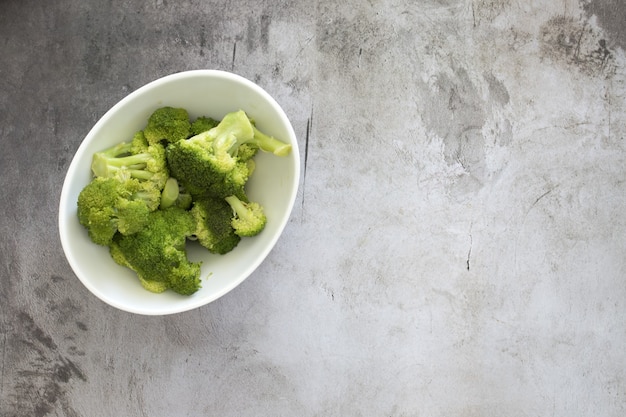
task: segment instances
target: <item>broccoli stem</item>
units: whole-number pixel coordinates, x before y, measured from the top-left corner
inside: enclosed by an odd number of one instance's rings
[[[225,199],[229,204],[235,213],[239,218],[248,220],[253,218],[253,216],[246,206],[238,197],[234,196],[229,196],[225,198]]]
[[[257,235],[264,229],[267,220],[262,207],[257,203],[253,202],[241,201],[238,197],[233,195],[225,198],[226,202],[230,205],[234,216],[231,220],[231,224],[236,234],[242,237],[249,237]]]
[[[154,174],[150,172],[136,167],[132,168],[110,166],[106,167],[99,165],[97,166],[92,166],[92,170],[96,177],[113,177],[118,171],[124,170],[130,177],[135,178],[141,180],[151,180]]]
[[[142,180],[150,180],[153,178],[154,174],[148,171],[141,169],[128,169],[127,171],[133,179],[134,178]],[[119,169],[123,169],[125,168],[121,168]]]
[[[271,136],[267,135],[260,131],[253,125],[254,136],[252,142],[257,144],[261,150],[272,153],[277,156],[284,156],[288,155],[291,150],[292,146],[277,139]]]
[[[97,153],[100,154],[105,155],[109,157],[117,157],[132,153],[131,152],[133,147],[132,143],[122,142],[111,147]]]
[[[174,177],[169,177],[166,182],[163,190],[161,196],[160,208],[163,209],[169,208],[175,204],[179,196],[180,189],[179,188],[178,182]]]
[[[120,156],[110,153],[110,151],[104,151],[94,154],[91,167],[95,176],[102,177],[109,177],[115,174],[119,169],[128,169],[128,170],[132,177],[140,179],[150,179],[153,174],[143,170],[148,162],[154,157],[147,153],[142,153],[134,155]]]

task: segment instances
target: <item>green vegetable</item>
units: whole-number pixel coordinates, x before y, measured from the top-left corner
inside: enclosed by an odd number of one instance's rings
[[[224,176],[234,169],[238,163],[234,155],[239,144],[252,139],[253,135],[252,125],[243,111],[227,114],[216,127],[198,134],[186,140],[173,143],[166,149],[167,160],[173,176],[193,195],[203,195],[207,186],[224,181]]]
[[[236,154],[237,158],[240,162],[253,162],[253,158],[255,157],[258,152],[259,148],[251,143],[245,143],[240,145],[238,149]]]
[[[194,202],[191,212],[196,222],[196,230],[194,234],[200,244],[209,250],[211,253],[224,254],[229,252],[236,247],[241,239],[239,235],[235,234],[235,231],[231,225],[231,221],[233,214],[231,207],[225,200],[214,198],[206,198]]]
[[[198,134],[186,140],[177,142],[169,145],[166,151],[167,162],[172,174],[193,197],[209,197],[224,198],[230,195],[235,195],[242,200],[246,200],[244,188],[249,177],[254,168],[253,158],[259,148],[263,150],[271,150],[282,155],[290,151],[291,145],[277,140],[258,131],[243,110],[227,114],[218,125],[211,129]],[[240,149],[242,157],[238,157]]]
[[[132,142],[123,142],[102,151],[96,152],[93,156],[91,168],[93,173],[96,177],[108,177],[123,176],[127,175],[133,178],[140,180],[151,181],[158,190],[162,189],[169,175],[164,145],[159,144],[149,145],[146,140],[143,132],[139,132],[134,135]]]
[[[97,177],[81,190],[77,202],[79,222],[88,230],[89,236],[94,243],[105,246],[111,243],[114,235],[118,232],[124,235],[128,235],[138,232],[147,224],[149,213],[155,209],[153,199],[149,196],[150,192],[145,190],[144,183],[132,178],[125,179],[104,177]]]
[[[225,198],[226,202],[230,205],[233,211],[234,215],[232,219],[231,224],[237,235],[244,237],[249,237],[257,235],[264,229],[267,220],[263,210],[262,206],[254,202],[245,202],[241,200],[236,196],[230,196]]]
[[[196,231],[196,222],[189,211],[176,207],[172,207],[164,210],[157,210],[150,213],[146,227],[134,234],[125,236],[117,234],[110,245],[110,253],[115,262],[136,272],[145,289],[155,292],[161,292],[168,288],[182,295],[190,295],[196,292],[200,287],[200,264],[191,262],[188,258],[185,250],[186,240]]]
[[[194,121],[191,125],[190,132],[190,136],[194,136],[201,133],[209,130],[215,127],[219,124],[219,121],[209,117],[201,116]]]
[[[292,149],[291,145],[283,142],[271,136],[269,136],[260,131],[253,125],[253,130],[254,134],[252,139],[250,143],[255,146],[266,152],[274,153],[274,155],[283,157],[288,155]]]
[[[174,177],[170,177],[166,182],[161,195],[160,209],[165,209],[174,206],[185,209],[191,208],[193,202],[190,194],[185,192]]]
[[[152,145],[163,142],[172,143],[185,139],[189,136],[191,127],[188,113],[185,109],[170,107],[163,107],[154,111],[149,117],[147,125],[143,131],[148,142]]]
[[[228,195],[233,194],[241,195],[250,173],[248,164],[234,160],[232,166],[223,172],[218,166],[220,162],[215,157],[210,148],[206,147],[204,141],[191,139],[168,146],[167,151],[167,160],[172,174],[178,181],[192,196],[197,198],[208,197],[214,197],[223,198]]]

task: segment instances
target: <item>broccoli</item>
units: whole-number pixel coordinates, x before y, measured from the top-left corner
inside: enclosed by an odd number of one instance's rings
[[[219,174],[224,174],[233,169],[237,161],[235,157],[237,149],[240,145],[248,141],[252,140],[254,133],[252,124],[246,115],[243,111],[228,113],[214,128],[200,133],[183,142],[177,143],[178,147],[170,147],[168,150],[170,154],[175,154],[177,149],[181,147],[185,148],[190,147],[194,149],[199,153],[198,157],[202,157],[214,173]]]
[[[206,132],[212,143],[214,152],[217,156],[223,153],[228,153],[231,157],[236,153],[238,146],[253,139],[254,133],[253,126],[249,119],[244,111],[240,110],[226,114],[219,124],[212,129]]]
[[[190,136],[194,136],[209,130],[213,128],[219,124],[219,121],[209,117],[201,116],[194,121],[191,125],[190,132]]]
[[[205,192],[202,196],[208,196],[216,198],[224,198],[231,195],[235,195],[246,202],[248,199],[245,192],[245,186],[248,180],[250,173],[250,167],[254,165],[252,164],[241,162],[237,162],[234,168],[223,176],[218,178],[214,183],[204,187]],[[201,199],[201,196],[196,197]]]
[[[277,153],[283,155],[291,146],[261,133],[255,128],[246,114],[242,110],[235,112],[229,113],[221,120],[217,126],[207,131],[202,132],[186,140],[167,145],[166,156],[171,173],[192,196],[208,196],[224,198],[230,195],[235,195],[246,201],[244,187],[255,165],[253,159],[258,149],[272,149]],[[241,149],[241,158],[238,156]]]
[[[195,201],[190,211],[196,222],[196,230],[194,235],[198,242],[212,253],[220,254],[224,254],[229,252],[236,247],[241,239],[235,232],[231,224],[231,220],[233,216],[233,212],[230,206],[224,199],[212,198],[206,198],[204,199]]]
[[[150,146],[150,145],[143,131],[136,132],[131,141],[130,148],[130,154],[139,154],[147,152]]]
[[[272,153],[277,156],[287,156],[290,152],[293,147],[289,144],[285,143],[271,136],[267,135],[260,131],[253,125],[253,131],[254,133],[253,138],[250,143],[264,151]]]
[[[254,158],[258,152],[259,148],[251,143],[245,143],[240,145],[237,151],[236,156],[239,161],[246,162],[252,162]]]
[[[186,139],[189,135],[191,127],[188,112],[184,108],[162,107],[153,112],[149,118],[146,126],[143,131],[148,142],[152,145],[163,142],[170,143],[174,143],[180,140]]]
[[[233,195],[225,198],[225,201],[231,206],[233,213],[231,224],[237,235],[244,237],[248,237],[257,235],[264,229],[267,220],[261,205],[255,202],[246,202]]]
[[[216,155],[220,156],[227,152],[231,156],[237,156],[239,148],[245,144],[252,148],[259,148],[264,151],[272,153],[278,156],[285,156],[289,154],[291,150],[291,145],[281,141],[260,131],[255,125],[254,121],[248,117],[244,110],[228,113],[224,117],[215,127],[205,132],[201,132],[197,135],[203,136],[205,140],[210,140],[213,145],[213,150]]]
[[[236,135],[242,132],[249,137],[252,133],[252,128],[245,114],[243,121],[244,129],[238,127],[234,117],[225,117],[219,125],[212,129],[201,133],[186,140],[180,141],[169,145],[166,152],[167,162],[173,177],[194,197],[204,197],[211,196],[223,198],[231,194],[239,194],[248,178],[248,167],[238,163],[238,160],[229,153],[236,140]],[[232,179],[228,177],[239,180],[232,184]]]
[[[141,276],[137,275],[141,285],[145,289],[151,292],[156,293],[161,293],[168,289],[168,285],[167,282],[163,281],[147,280]],[[134,270],[131,264],[127,259],[125,255],[121,250],[119,244],[111,244],[109,247],[109,251],[112,258],[116,263],[120,265],[128,268],[134,271]]]
[[[137,233],[147,224],[149,213],[154,210],[154,200],[145,198],[147,193],[142,183],[132,178],[121,179],[123,178],[97,177],[80,191],[77,204],[79,222],[87,229],[89,236],[94,243],[105,246],[110,244],[117,232],[126,235]]]
[[[190,209],[193,201],[190,194],[185,192],[174,177],[170,177],[166,182],[161,194],[160,209],[165,209],[174,206],[185,209]]]
[[[189,140],[185,140],[177,143],[169,145],[166,149],[167,160],[170,171],[172,177],[176,178],[179,184],[187,190],[192,196],[196,196],[206,194],[208,186],[220,180],[220,176],[212,168],[209,158],[210,152],[199,144]]]
[[[244,145],[248,145],[242,151],[241,159],[244,160],[250,159],[255,154],[257,149],[272,153],[277,156],[286,156],[290,153],[292,146],[260,131],[255,125],[254,121],[248,117],[244,110],[228,113],[217,126],[207,132],[207,136],[212,140],[215,153],[227,152],[232,156],[238,156],[239,149]]]
[[[122,142],[100,152],[96,152],[93,156],[91,168],[93,173],[96,177],[113,177],[120,174],[122,170],[131,177],[139,180],[152,181],[157,189],[162,189],[169,175],[164,145],[159,144],[149,145],[146,141],[142,132],[138,132],[134,136],[131,142]]]
[[[196,292],[201,286],[200,277],[200,263],[191,262],[187,257],[185,246],[187,238],[191,237],[196,230],[196,222],[190,212],[177,207],[172,207],[167,209],[150,212],[146,226],[136,233],[131,235],[116,234],[110,246],[110,253],[115,262],[132,270],[137,274],[143,287],[154,292],[161,292],[166,289],[170,289],[182,295],[190,295]]]

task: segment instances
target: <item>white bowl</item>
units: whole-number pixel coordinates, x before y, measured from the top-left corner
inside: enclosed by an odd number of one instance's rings
[[[86,287],[101,300],[121,310],[144,315],[163,315],[186,311],[212,302],[238,286],[262,263],[277,242],[289,219],[297,193],[300,171],[300,161],[296,137],[292,126],[279,104],[262,88],[241,76],[217,70],[197,70],[173,74],[154,81],[131,93],[110,109],[94,126],[80,145],[70,165],[62,188],[59,212],[59,227],[62,246],[71,268]],[[263,233],[251,238],[244,238],[234,250],[225,255],[214,255],[195,244],[188,245],[188,253],[191,260],[202,261],[202,289],[190,296],[181,296],[169,290],[160,294],[154,294],[142,288],[134,272],[115,263],[110,257],[108,248],[93,244],[77,217],[77,199],[80,192],[91,179],[90,165],[93,153],[132,138],[134,133],[144,128],[150,113],[162,106],[182,107],[188,111],[191,119],[203,115],[220,118],[230,111],[243,110],[254,119],[259,129],[292,145],[292,152],[286,158],[260,152],[256,158],[256,169],[246,187],[250,199],[263,205],[268,221]]]

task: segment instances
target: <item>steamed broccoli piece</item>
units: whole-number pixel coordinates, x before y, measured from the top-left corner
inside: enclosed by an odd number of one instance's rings
[[[249,165],[241,162],[236,155],[240,145],[253,139],[254,131],[251,122],[243,111],[228,113],[216,127],[198,134],[184,141],[180,141],[168,146],[166,154],[171,173],[192,196],[214,196],[222,198],[232,194],[242,196],[245,183],[250,175]]]
[[[117,178],[97,177],[80,191],[77,204],[79,221],[87,230],[90,238],[94,243],[105,246],[110,244],[118,231],[123,235],[129,235],[139,232],[148,222],[149,214],[154,208],[153,200],[146,200],[146,193],[141,182],[132,178],[123,179]]]
[[[117,234],[110,246],[110,253],[116,263],[129,268],[137,274],[143,287],[154,292],[161,292],[166,289],[170,289],[182,295],[190,295],[196,292],[201,286],[200,277],[200,263],[191,262],[188,258],[185,249],[186,240],[193,235],[196,229],[196,223],[191,213],[181,208],[173,207],[163,210],[157,210],[150,213],[147,225],[136,233],[126,236]]]
[[[254,121],[248,117],[242,109],[225,115],[218,125],[206,132],[202,132],[199,134],[206,134],[213,144],[214,154],[219,155],[225,152],[232,156],[238,156],[239,148],[243,145],[247,145],[243,152],[245,153],[250,152],[255,148],[272,153],[278,156],[285,156],[290,153],[292,146],[260,131],[255,125]],[[241,159],[245,160],[246,156]]]
[[[138,278],[143,288],[151,292],[156,293],[161,293],[168,289],[168,285],[166,281],[161,281],[147,280],[141,276],[138,275]],[[124,254],[121,250],[119,244],[111,244],[109,248],[110,255],[115,262],[120,265],[128,268],[134,271],[132,266]]]
[[[190,132],[190,136],[194,136],[201,133],[209,130],[215,127],[219,124],[219,121],[209,117],[201,116],[194,121],[191,125]]]
[[[207,193],[207,189],[214,183],[219,182],[222,176],[214,170],[211,161],[211,151],[205,147],[198,141],[185,140],[169,145],[166,150],[167,159],[170,170],[171,176],[177,179],[180,185],[184,187],[192,196],[200,196]]]
[[[241,239],[235,232],[231,224],[231,220],[233,216],[233,212],[230,206],[225,200],[216,198],[206,198],[204,199],[195,201],[190,211],[196,222],[196,230],[194,235],[198,242],[212,253],[220,254],[224,254],[229,252],[236,247]]]
[[[224,198],[233,194],[243,201],[247,200],[244,190],[245,185],[255,167],[254,158],[259,149],[281,156],[287,155],[291,150],[291,146],[259,131],[244,111],[229,112],[215,127],[197,134],[186,140],[167,145],[166,156],[171,173],[190,194],[195,197],[213,197]]]
[[[185,139],[189,136],[191,125],[187,110],[182,108],[166,107],[161,107],[153,112],[149,118],[146,126],[143,131],[148,142],[152,145],[163,142],[172,143]]]
[[[91,168],[93,173],[96,177],[113,177],[119,175],[122,170],[131,177],[136,179],[154,182],[156,187],[160,189],[164,186],[165,182],[169,176],[164,146],[160,144],[149,145],[146,140],[142,132],[138,132],[133,138],[131,142],[122,142],[100,152],[96,152],[93,156]]]
[[[264,229],[267,220],[261,205],[255,202],[247,202],[243,201],[236,196],[229,196],[224,199],[231,207],[233,214],[231,225],[235,231],[236,234],[243,237],[248,237],[257,235]]]

